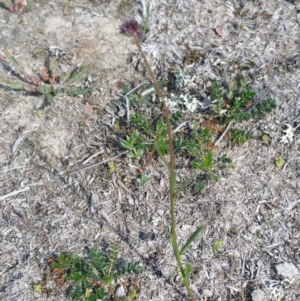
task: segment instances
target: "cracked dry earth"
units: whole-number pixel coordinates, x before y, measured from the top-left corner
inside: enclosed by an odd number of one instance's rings
[[[246,75],[259,100],[270,97],[276,100],[278,108],[262,119],[242,124],[243,128],[252,129],[253,139],[242,146],[232,146],[225,137],[215,152],[225,153],[232,159],[235,167],[218,173],[219,182],[209,182],[201,195],[196,195],[189,189],[178,198],[176,209],[178,235],[181,243],[200,225],[206,225],[205,230],[184,256],[184,262],[192,262],[194,269],[191,279],[191,286],[198,300],[241,300],[254,301],[275,300],[300,301],[300,220],[299,216],[300,202],[300,52],[300,1],[271,0],[267,1],[184,0],[44,1],[31,2],[32,6],[30,12],[13,14],[0,5],[0,51],[8,49],[28,73],[35,74],[40,72],[50,48],[64,54],[60,62],[62,66],[89,64],[89,74],[97,87],[83,98],[58,94],[50,105],[46,105],[44,97],[10,89],[4,84],[0,86],[0,185],[0,300],[68,300],[65,288],[59,287],[50,273],[47,261],[51,256],[64,252],[72,252],[84,256],[92,246],[105,251],[110,243],[117,243],[122,261],[140,261],[142,270],[135,280],[139,289],[137,300],[189,300],[178,276],[171,245],[164,229],[169,224],[168,183],[167,174],[160,159],[152,160],[145,171],[150,180],[147,186],[140,186],[136,180],[140,175],[138,170],[146,160],[137,161],[127,158],[119,144],[122,133],[118,133],[115,122],[118,117],[111,104],[117,93],[120,81],[140,83],[148,79],[144,67],[134,46],[128,38],[119,34],[119,25],[127,18],[134,17],[139,21],[145,20],[148,3],[152,9],[149,27],[143,46],[159,78],[164,79],[170,69],[185,69],[191,90],[196,91],[199,104],[209,97],[211,83],[215,81],[228,82],[241,72]],[[191,172],[187,164],[178,166],[179,181],[183,182]],[[13,72],[1,64],[0,72],[1,78],[14,78]],[[203,112],[199,109],[187,116],[190,121],[203,119]],[[291,139],[281,142],[288,124],[293,129]],[[212,247],[217,239],[224,241],[221,249],[216,253]],[[106,164],[110,161],[114,161],[116,169],[112,174]],[[275,163],[281,156],[285,164],[279,169]],[[34,290],[35,284],[41,284],[43,289],[39,292]],[[117,285],[124,285],[126,279],[120,279]],[[268,135],[268,142],[262,139],[262,135]]]

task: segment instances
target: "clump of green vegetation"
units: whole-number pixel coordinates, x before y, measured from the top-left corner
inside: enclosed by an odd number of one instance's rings
[[[131,135],[127,135],[125,139],[120,139],[121,146],[130,151],[126,154],[129,158],[140,159],[145,152],[152,154],[156,153],[157,155],[162,156],[169,154],[168,136],[166,123],[163,116],[159,118],[154,118],[154,122],[149,121],[147,118],[140,114],[136,113],[130,116],[131,125],[135,128],[134,129]],[[210,129],[209,128],[197,126],[190,130],[189,133],[179,133],[174,136],[174,150],[176,151],[176,155],[179,155],[190,158],[191,162],[191,167],[195,170],[201,171],[207,173],[212,178],[216,178],[212,173],[213,169],[227,164],[230,161],[223,161],[213,159],[212,142],[213,137]],[[170,116],[170,123],[175,127],[180,119],[183,115],[182,111],[177,111]]]
[[[86,76],[87,66],[82,66],[68,69],[66,72],[62,72],[59,67],[57,57],[54,55],[49,54],[48,59],[43,70],[36,76],[34,76],[25,72],[14,56],[9,53],[9,50],[2,50],[5,56],[0,56],[0,60],[4,61],[9,69],[10,69],[15,76],[16,81],[5,79],[0,76],[0,84],[14,90],[22,90],[34,94],[41,95],[45,95],[47,101],[51,102],[54,96],[58,95],[60,93],[66,93],[67,95],[74,96],[82,95],[92,90],[94,88],[89,83],[84,85],[84,87],[79,87],[74,86],[75,83],[81,80]]]
[[[219,252],[222,247],[223,247],[224,243],[225,242],[221,239],[216,239],[215,241],[214,239],[213,245],[212,247],[215,252]]]
[[[242,76],[237,76],[231,86],[224,90],[219,83],[214,83],[212,87],[212,95],[215,99],[213,107],[213,110],[221,125],[225,125],[232,121],[238,121],[236,122],[246,121],[256,117],[263,117],[266,113],[270,113],[274,109],[276,108],[276,104],[274,100],[270,99],[265,100],[254,106],[255,91],[247,87],[247,79]]]
[[[230,87],[224,90],[220,84],[214,83],[212,87],[212,96],[215,100],[212,106],[212,114],[210,122],[206,122],[204,126],[192,126],[188,133],[174,135],[174,147],[176,154],[181,155],[192,157],[191,167],[195,169],[209,172],[216,167],[212,149],[214,144],[212,130],[224,131],[224,126],[234,122],[236,123],[263,116],[276,108],[276,104],[274,100],[268,99],[254,105],[255,92],[247,87],[246,77],[238,76]],[[141,159],[145,152],[155,152],[160,155],[165,155],[169,153],[167,127],[164,116],[161,116],[160,111],[152,109],[153,115],[152,121],[148,118],[139,113],[133,113],[129,118],[133,130],[131,134],[120,140],[121,146],[128,150],[127,156],[136,159]],[[153,84],[144,85],[144,88],[133,93],[135,89],[130,90],[123,82],[121,86],[129,105],[138,109],[143,105],[148,105],[150,101],[151,95],[143,92],[149,90],[153,90]],[[253,134],[249,131],[236,128],[229,130],[228,135],[232,142],[239,145],[244,143],[251,139]],[[185,113],[178,110],[170,115],[170,122],[174,129]],[[116,101],[119,105],[123,99],[119,98]],[[164,83],[158,82],[159,86],[162,87]]]
[[[176,156],[181,156],[190,159],[190,165],[194,170],[206,175],[206,179],[199,182],[192,181],[195,193],[199,194],[203,189],[208,179],[218,180],[214,170],[223,168],[232,162],[226,155],[222,160],[214,157],[214,132],[224,132],[226,126],[230,123],[238,123],[244,120],[257,117],[261,117],[275,108],[275,101],[269,99],[253,107],[249,104],[252,104],[255,92],[246,87],[246,79],[238,76],[233,87],[224,92],[219,84],[213,85],[213,96],[216,100],[212,107],[213,111],[208,120],[200,125],[192,125],[183,132],[179,132],[173,134],[173,145]],[[129,118],[131,134],[120,140],[121,146],[129,151],[126,156],[140,160],[145,153],[156,154],[161,157],[169,154],[168,132],[165,117],[161,115],[159,111],[152,107],[151,119],[143,115],[137,105],[142,103],[146,105],[150,102],[143,93],[140,93],[142,101],[136,92],[130,98],[134,103],[129,102],[129,106],[134,105],[137,112],[131,114]],[[231,140],[233,144],[242,145],[253,137],[250,131],[234,128],[228,131],[228,136]],[[184,116],[184,111],[177,110],[170,114],[170,123],[173,129],[176,128]],[[128,93],[129,88],[123,86],[124,91]],[[121,103],[119,98],[118,103]]]
[[[139,179],[138,177],[137,182],[142,186],[147,184],[149,180],[149,177],[145,174],[143,174]]]
[[[233,129],[229,130],[229,135],[231,140],[234,144],[238,144],[238,145],[246,143],[246,142],[252,138],[252,134],[248,131],[246,130],[236,129]]]
[[[281,156],[279,157],[278,158],[275,162],[275,163],[277,167],[278,169],[279,167],[279,169],[283,167],[286,161]]]
[[[109,296],[112,296],[113,300],[133,300],[132,296],[136,296],[138,292],[131,290],[133,291],[128,292],[127,297],[119,297],[115,295],[114,280],[126,274],[136,274],[140,271],[140,267],[138,263],[134,262],[126,264],[120,267],[117,267],[117,260],[118,254],[117,247],[111,244],[109,256],[107,256],[93,248],[90,252],[88,258],[83,258],[71,253],[58,255],[57,259],[50,264],[54,275],[58,277],[58,283],[63,284],[66,282],[70,282],[69,296],[73,300],[87,300],[91,301],[104,300],[108,300]]]
[[[261,118],[276,108],[275,100],[271,99],[267,99],[262,101],[257,104],[254,104],[254,99],[256,95],[255,91],[248,88],[247,79],[242,76],[237,76],[232,84],[225,89],[218,83],[214,83],[212,86],[212,95],[214,99],[214,103],[212,107],[215,117],[221,125],[227,125],[233,122],[238,122],[247,121],[254,118]],[[251,139],[253,135],[249,131],[238,129],[231,129],[229,132],[229,137],[234,144],[242,144]]]

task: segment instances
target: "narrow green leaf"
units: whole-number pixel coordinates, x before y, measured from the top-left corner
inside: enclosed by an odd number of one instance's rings
[[[21,75],[23,75],[26,79],[26,74],[23,69],[19,64],[17,60],[15,59],[13,55],[11,55],[7,49],[3,49],[2,51],[6,56],[6,57],[12,64],[15,70]]]
[[[80,67],[78,71],[73,74],[72,73],[70,77],[66,83],[67,87],[68,86],[81,79],[86,72],[87,71],[87,67],[85,65],[84,67]]]
[[[191,264],[189,263],[188,263],[185,268],[184,271],[185,271],[184,274],[184,280],[187,281],[188,281],[188,279],[190,276],[193,270],[193,268]]]
[[[81,88],[74,90],[67,90],[66,93],[67,94],[70,96],[75,96],[82,95],[86,94],[86,93],[91,91],[94,88],[90,87],[85,87],[87,88]]]
[[[72,72],[72,70],[70,67],[64,74],[60,76],[59,81],[60,84],[62,85],[69,79]]]
[[[192,168],[200,170],[204,169],[204,165],[203,162],[192,162],[191,164]]]
[[[166,227],[165,226],[165,231],[170,238],[172,237],[172,235],[168,228]]]
[[[127,141],[122,139],[121,138],[120,143],[123,148],[129,149],[133,149],[133,146]]]
[[[58,65],[56,57],[55,56],[51,58],[50,63],[49,65],[52,76],[53,77],[57,76],[58,69]]]
[[[182,248],[180,252],[180,255],[182,255],[186,250],[198,236],[204,229],[205,228],[204,226],[200,226],[189,238],[186,243]]]
[[[48,85],[45,85],[38,87],[38,92],[42,94],[50,94],[52,91],[52,87]]]
[[[141,40],[143,43],[145,36],[146,32],[148,28],[150,19],[151,13],[150,5],[148,3],[147,8],[147,13],[145,22],[143,26],[143,28]]]

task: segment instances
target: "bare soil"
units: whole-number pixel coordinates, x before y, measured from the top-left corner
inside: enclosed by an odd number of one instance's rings
[[[139,290],[136,300],[189,300],[178,275],[172,248],[164,228],[169,225],[168,180],[166,171],[161,161],[155,157],[144,171],[150,178],[148,185],[141,186],[136,181],[147,158],[138,161],[127,158],[118,140],[125,135],[115,124],[119,111],[113,110],[111,104],[120,88],[120,82],[137,84],[147,80],[147,74],[133,43],[119,32],[119,26],[126,18],[133,17],[140,21],[145,20],[147,3],[152,7],[149,28],[143,47],[160,78],[164,80],[171,69],[185,69],[190,78],[190,91],[196,91],[200,102],[210,97],[210,87],[213,81],[230,82],[238,74],[243,73],[248,77],[252,88],[257,92],[257,101],[270,97],[276,99],[277,109],[262,119],[242,124],[242,128],[252,130],[254,139],[241,146],[232,146],[226,137],[220,143],[217,153],[226,153],[233,161],[235,167],[218,173],[219,182],[210,181],[202,194],[197,196],[189,189],[178,198],[176,210],[179,240],[183,243],[199,225],[206,225],[205,230],[185,255],[184,261],[193,263],[194,271],[191,277],[192,288],[199,300],[250,300],[254,301],[273,300],[300,301],[300,215],[300,138],[300,6],[298,1],[273,0],[269,1],[180,0],[48,1],[27,2],[33,5],[27,13],[13,13],[0,6],[0,50],[8,49],[29,74],[38,74],[43,67],[49,49],[57,49],[63,66],[89,65],[89,74],[97,88],[83,97],[57,95],[51,104],[47,104],[44,97],[10,89],[4,85],[0,85],[0,185],[0,300],[68,300],[65,288],[58,286],[51,274],[47,262],[49,258],[62,252],[72,252],[84,256],[91,247],[106,251],[110,243],[117,243],[123,261],[139,261],[143,270],[134,280]],[[188,165],[178,166],[179,181],[183,182],[191,172]],[[288,124],[294,128],[293,139],[287,143],[281,143]],[[200,109],[186,117],[189,122],[204,120]],[[14,78],[14,74],[2,64],[0,70],[1,77]],[[217,253],[212,247],[217,238],[223,241],[223,246]],[[106,163],[114,161],[117,170],[112,173]],[[281,169],[275,163],[280,156],[286,161]],[[42,292],[36,292],[33,287],[37,284],[42,284]],[[262,139],[263,135],[268,135],[268,142]],[[118,283],[125,285],[125,278]]]

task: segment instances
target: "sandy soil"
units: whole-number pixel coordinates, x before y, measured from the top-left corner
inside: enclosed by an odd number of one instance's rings
[[[171,246],[163,227],[169,226],[168,188],[167,174],[160,160],[152,160],[145,171],[151,181],[144,187],[135,180],[140,176],[139,171],[146,159],[139,161],[128,159],[119,145],[120,133],[115,123],[120,109],[114,110],[111,105],[119,90],[119,81],[139,83],[148,80],[144,67],[132,41],[119,33],[119,25],[127,18],[134,17],[139,21],[145,20],[147,3],[152,7],[149,29],[143,46],[160,78],[165,78],[171,68],[184,69],[190,78],[189,88],[197,93],[200,103],[209,96],[209,89],[213,81],[228,82],[241,72],[249,77],[251,86],[257,93],[257,101],[269,97],[276,99],[277,109],[262,120],[244,123],[241,127],[253,130],[254,139],[241,146],[232,146],[225,137],[216,151],[232,158],[235,168],[218,173],[219,182],[210,181],[201,196],[197,196],[189,189],[177,201],[178,235],[183,243],[199,225],[206,225],[205,231],[184,256],[184,261],[192,262],[195,269],[191,277],[192,288],[199,300],[287,300],[300,300],[300,251],[299,247],[300,227],[299,205],[300,201],[300,113],[300,5],[298,1],[273,0],[269,1],[180,0],[58,1],[28,1],[33,7],[26,13],[12,13],[0,5],[0,50],[8,49],[28,73],[35,74],[40,73],[50,49],[56,49],[62,66],[89,65],[89,74],[97,88],[83,97],[73,97],[62,94],[56,96],[49,106],[44,97],[10,89],[5,85],[0,85],[0,148],[0,284],[0,300],[67,300],[65,289],[58,286],[48,270],[47,261],[51,256],[63,252],[72,252],[84,256],[92,246],[105,251],[110,243],[116,242],[123,261],[139,261],[143,269],[136,279],[139,289],[137,300],[188,300],[179,278]],[[13,79],[15,74],[3,63],[0,67],[0,77]],[[292,140],[281,143],[288,123],[294,129]],[[183,182],[190,172],[188,166],[179,168],[179,180]],[[223,241],[223,246],[217,253],[211,248],[217,238]],[[186,118],[201,120],[203,116],[200,109]],[[281,156],[285,161],[283,168],[277,168],[275,162]],[[115,162],[116,170],[111,173],[107,165],[108,160]],[[43,284],[43,292],[36,292],[32,287],[37,284]],[[268,135],[268,141],[263,141],[262,135]]]

